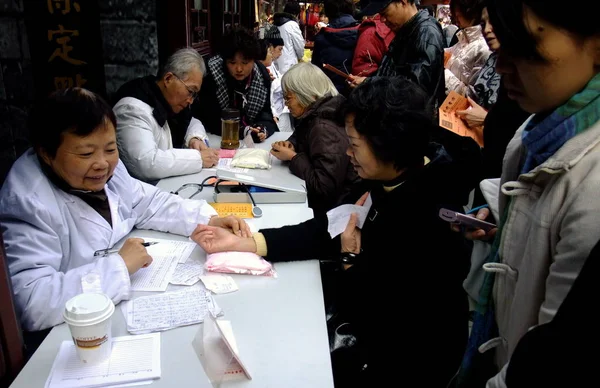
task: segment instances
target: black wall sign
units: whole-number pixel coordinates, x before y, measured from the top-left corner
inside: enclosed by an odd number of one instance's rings
[[[105,96],[105,82],[98,2],[95,0],[24,0],[25,19],[33,67],[36,91],[37,97],[44,97],[56,90],[76,86],[85,88]]]

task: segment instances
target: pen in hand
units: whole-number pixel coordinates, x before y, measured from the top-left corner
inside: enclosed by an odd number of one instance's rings
[[[102,256],[106,256],[111,254],[118,253],[120,249],[112,249],[114,250],[107,249],[103,249],[95,252],[94,255],[95,257]],[[148,247],[159,243],[157,242],[145,242],[140,244],[143,245],[141,246]]]

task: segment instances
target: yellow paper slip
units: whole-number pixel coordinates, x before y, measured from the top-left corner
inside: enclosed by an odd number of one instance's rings
[[[224,217],[232,215],[241,218],[253,218],[252,209],[252,204],[248,203],[209,203],[217,212],[220,217]]]

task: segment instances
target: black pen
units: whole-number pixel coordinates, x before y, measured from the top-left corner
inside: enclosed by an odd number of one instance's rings
[[[118,253],[120,249],[116,249],[112,250],[108,249],[101,249],[103,250],[99,250],[94,253],[94,257],[102,256],[106,256],[111,254]],[[145,247],[148,247],[152,245],[158,244],[158,242],[145,242],[141,244],[141,245]]]

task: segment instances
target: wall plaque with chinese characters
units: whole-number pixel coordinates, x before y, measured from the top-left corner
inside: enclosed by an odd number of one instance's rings
[[[105,83],[98,1],[80,0],[25,0],[24,5],[26,26],[33,65],[35,86],[38,97],[43,97],[56,90],[76,86],[83,87],[105,96]]]

